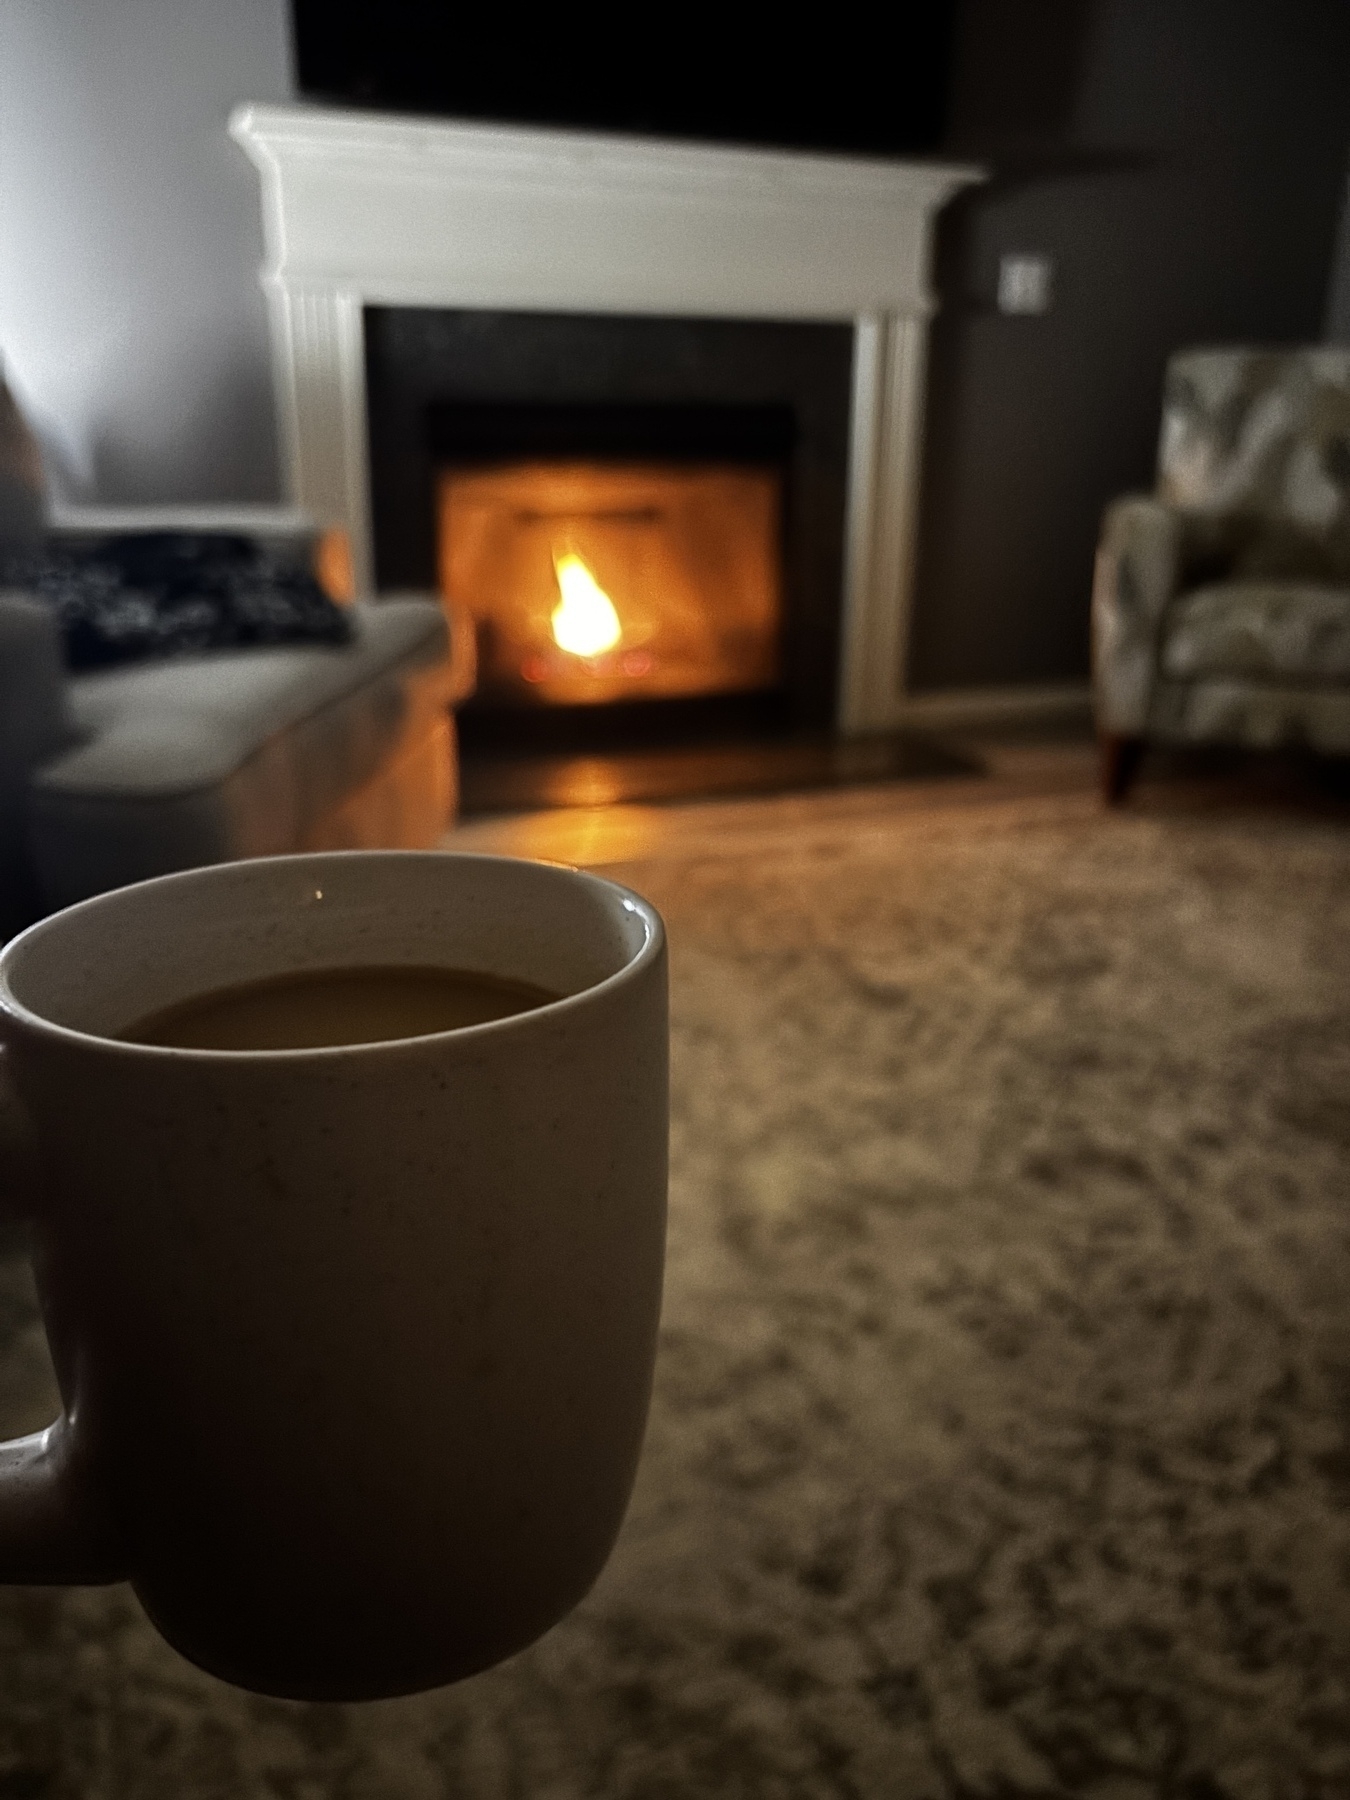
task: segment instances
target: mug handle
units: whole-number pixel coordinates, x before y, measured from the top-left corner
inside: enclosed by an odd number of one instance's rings
[[[110,1520],[82,1465],[76,1423],[64,1409],[58,1419],[44,1430],[0,1443],[0,1584],[91,1584],[122,1580],[127,1573]],[[31,1212],[37,1188],[37,1157],[33,1131],[7,1076],[5,1047],[0,1044],[0,1216],[23,1217]]]

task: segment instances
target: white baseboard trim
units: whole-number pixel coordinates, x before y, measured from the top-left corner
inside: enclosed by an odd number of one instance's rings
[[[1079,715],[1088,723],[1092,709],[1092,691],[1089,683],[1071,683],[1047,686],[945,690],[903,696],[897,708],[897,725],[934,729],[948,729],[1032,725],[1040,722],[1061,721]]]

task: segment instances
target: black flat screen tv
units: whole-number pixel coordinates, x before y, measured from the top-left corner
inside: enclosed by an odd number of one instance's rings
[[[784,11],[746,8],[684,13],[676,6],[634,8],[631,14],[570,8],[561,0],[551,11],[440,4],[425,0],[291,0],[295,59],[299,93],[314,101],[441,117],[890,157],[932,154],[941,144],[947,113],[956,3],[896,4],[885,16],[822,6],[808,25]]]

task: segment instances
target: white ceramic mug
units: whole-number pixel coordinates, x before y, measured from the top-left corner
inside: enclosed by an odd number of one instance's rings
[[[231,863],[162,878],[85,901],[28,929],[0,954],[0,1189],[30,1224],[39,1292],[65,1410],[50,1430],[0,1447],[0,1581],[130,1581],[165,1638],[196,1663],[242,1686],[291,1697],[366,1698],[424,1689],[472,1673],[531,1641],[584,1595],[607,1558],[631,1490],[650,1392],[664,1252],[668,1102],[665,945],[660,917],[644,900],[601,878],[561,867],[478,856],[362,852]],[[295,1051],[202,1052],[117,1041],[139,1019],[196,993],[285,971],[381,963],[440,964],[518,978],[563,994],[560,1001],[484,1025],[386,1043]]]

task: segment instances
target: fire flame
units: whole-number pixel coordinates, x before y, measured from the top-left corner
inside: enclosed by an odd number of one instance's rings
[[[589,568],[579,556],[569,553],[555,559],[555,570],[561,598],[551,614],[552,634],[559,648],[579,657],[593,657],[612,649],[621,640],[622,630],[618,615],[609,597],[599,586]]]

